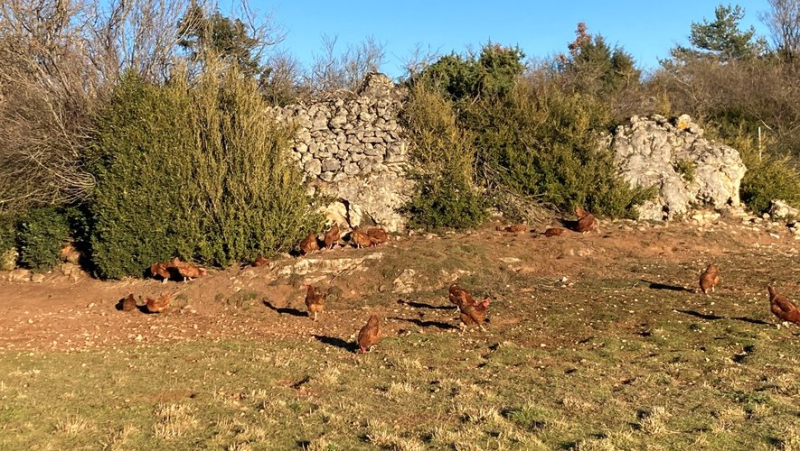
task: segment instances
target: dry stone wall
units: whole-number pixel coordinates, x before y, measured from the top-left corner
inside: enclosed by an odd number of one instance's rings
[[[405,99],[405,91],[395,87],[391,79],[381,74],[369,74],[358,93],[341,92],[309,102],[272,109],[277,120],[292,122],[298,127],[291,154],[301,167],[314,190],[338,200],[327,208],[328,217],[343,226],[349,226],[378,224],[392,231],[402,230],[405,225],[404,219],[397,211],[407,200],[414,185],[406,176],[408,161],[408,143],[398,122],[398,117]]]

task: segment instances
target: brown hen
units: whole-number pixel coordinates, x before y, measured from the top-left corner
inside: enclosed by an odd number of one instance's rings
[[[339,229],[338,223],[334,223],[334,224],[324,235],[324,244],[327,249],[332,249],[339,240],[341,236],[340,231],[340,227]]]
[[[122,301],[122,311],[128,312],[131,311],[135,310],[137,306],[137,303],[133,293],[132,293]]]
[[[578,219],[574,226],[574,231],[581,233],[589,232],[597,228],[597,221],[594,215],[584,210],[581,207],[577,206],[575,208],[575,212],[578,218]]]
[[[262,255],[258,255],[252,265],[254,267],[259,267],[263,266],[268,265],[269,261],[267,258]]]
[[[350,235],[351,236],[351,240],[357,248],[369,247],[378,244],[372,238],[361,230],[360,227],[356,226],[353,229]]]
[[[177,256],[171,260],[169,267],[173,269],[178,272],[183,279],[184,282],[187,282],[193,279],[201,276],[205,276],[207,273],[206,269],[203,268],[188,262],[181,261]]]
[[[159,297],[155,299],[149,298],[146,299],[146,307],[149,313],[163,313],[169,306],[171,301],[172,293],[170,292],[165,292]]]
[[[361,328],[358,334],[357,339],[358,345],[362,354],[365,353],[378,342],[380,338],[379,321],[378,317],[375,315],[371,315],[366,325]]]
[[[461,312],[460,317],[462,327],[463,326],[477,325],[481,330],[485,330],[483,324],[486,318],[490,301],[487,297],[482,302],[477,304],[463,302],[459,307]]]
[[[771,312],[783,322],[789,322],[800,326],[800,310],[798,310],[797,306],[784,296],[780,294],[770,285],[768,287],[768,291],[770,296]]]
[[[301,241],[300,245],[300,251],[302,255],[306,255],[312,252],[320,249],[316,234],[312,232],[308,234],[306,238]]]
[[[169,270],[169,263],[153,263],[149,270],[151,278],[161,277],[162,283],[166,283],[171,277],[171,274]]]
[[[388,241],[389,239],[387,232],[383,228],[377,227],[372,227],[367,229],[366,233],[372,240],[375,245],[383,243]]]
[[[563,228],[547,228],[543,234],[546,237],[552,237],[559,236],[563,234],[564,230]]]
[[[711,291],[713,292],[716,285],[720,283],[720,278],[719,274],[718,269],[714,264],[710,264],[702,274],[701,274],[699,282],[700,288],[703,294],[709,296],[708,292]]]
[[[519,224],[514,224],[503,227],[504,226],[497,226],[496,229],[498,231],[502,231],[511,233],[515,233],[524,232],[528,230],[528,226],[524,222]]]
[[[313,312],[313,320],[317,322],[317,317],[318,313],[322,312],[324,308],[325,295],[317,293],[315,288],[311,285],[306,285],[307,291],[305,301],[309,314],[309,318]]]
[[[465,290],[455,283],[453,283],[449,289],[449,301],[459,307],[464,303],[472,304],[476,304],[475,300],[471,297],[470,293]]]

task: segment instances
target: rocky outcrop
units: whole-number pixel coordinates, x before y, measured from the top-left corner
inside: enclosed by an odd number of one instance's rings
[[[408,162],[408,146],[397,120],[405,98],[405,91],[396,87],[389,78],[381,74],[369,74],[358,93],[341,92],[309,102],[272,109],[276,119],[294,123],[298,128],[291,154],[303,170],[313,189],[318,193],[338,199],[337,204],[329,206],[328,210],[347,210],[337,216],[346,220],[349,226],[377,223],[390,231],[402,230],[405,225],[404,219],[396,210],[407,201],[414,184],[405,176]],[[335,219],[336,215],[330,214],[328,218]]]
[[[787,202],[780,200],[772,200],[769,213],[773,219],[793,219],[795,220],[800,219],[800,210],[791,206]]]
[[[658,190],[658,197],[639,208],[639,220],[670,220],[683,217],[693,209],[708,206],[719,209],[740,204],[739,189],[746,170],[738,151],[728,146],[703,139],[703,129],[693,122],[688,115],[683,115],[672,122],[661,116],[655,114],[652,118],[632,116],[629,124],[618,126],[612,138],[611,147],[623,177],[635,186],[643,187],[656,186]]]

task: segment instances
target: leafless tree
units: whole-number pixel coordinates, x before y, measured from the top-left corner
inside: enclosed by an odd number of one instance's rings
[[[285,50],[281,50],[273,53],[266,59],[266,68],[261,77],[260,84],[261,89],[266,99],[271,103],[277,105],[285,105],[294,101],[300,96],[305,95],[305,87],[303,84],[303,69],[301,64],[295,57]]]
[[[768,0],[771,10],[767,12],[760,14],[760,18],[764,24],[768,27],[771,33],[774,45],[779,54],[790,61],[794,60],[800,50],[800,0]]]
[[[343,52],[337,53],[336,45],[339,37],[323,35],[322,39],[323,47],[322,54],[316,55],[306,82],[317,91],[327,91],[341,89],[355,91],[366,75],[371,72],[379,71],[385,62],[385,44],[377,42],[374,37],[370,36],[356,46],[347,46]]]
[[[441,56],[440,49],[434,50],[429,46],[425,47],[421,44],[417,43],[410,53],[403,60],[403,68],[405,72],[402,78],[410,79],[424,71],[428,66],[432,64]]]

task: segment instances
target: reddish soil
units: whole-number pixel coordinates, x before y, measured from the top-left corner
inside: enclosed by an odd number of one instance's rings
[[[496,231],[493,223],[478,231],[434,237],[419,235],[397,239],[375,248],[322,251],[307,258],[313,262],[360,257],[382,252],[384,258],[363,264],[369,266],[336,273],[313,272],[303,275],[280,275],[278,270],[300,260],[285,257],[268,266],[209,270],[208,276],[185,283],[135,279],[101,281],[85,276],[76,281],[50,273],[42,283],[0,281],[0,350],[81,350],[100,346],[171,341],[265,338],[279,339],[286,336],[336,337],[349,342],[372,311],[389,318],[389,334],[423,323],[454,332],[455,312],[446,297],[447,280],[431,279],[412,295],[392,294],[393,282],[405,266],[414,267],[418,255],[446,257],[454,247],[476,253],[474,259],[503,266],[498,272],[527,282],[512,288],[517,295],[531,293],[539,289],[556,287],[563,275],[570,281],[630,277],[633,266],[654,262],[675,268],[660,281],[695,287],[697,274],[710,261],[732,255],[756,259],[771,253],[796,255],[799,242],[784,224],[744,225],[738,219],[700,226],[696,223],[655,225],[620,222],[600,225],[601,231],[582,235],[570,232],[549,239],[530,232],[512,233]],[[130,293],[145,297],[156,296],[167,289],[176,295],[169,313],[147,314],[141,311],[123,312],[117,309],[118,302]],[[317,324],[305,314],[303,283],[338,287],[342,295],[330,298]],[[511,325],[521,322],[503,300],[493,304],[494,324]],[[397,304],[400,297],[413,304]],[[422,303],[425,309],[415,308],[413,302]],[[419,274],[431,268],[417,268]],[[723,268],[723,286],[727,279]]]

